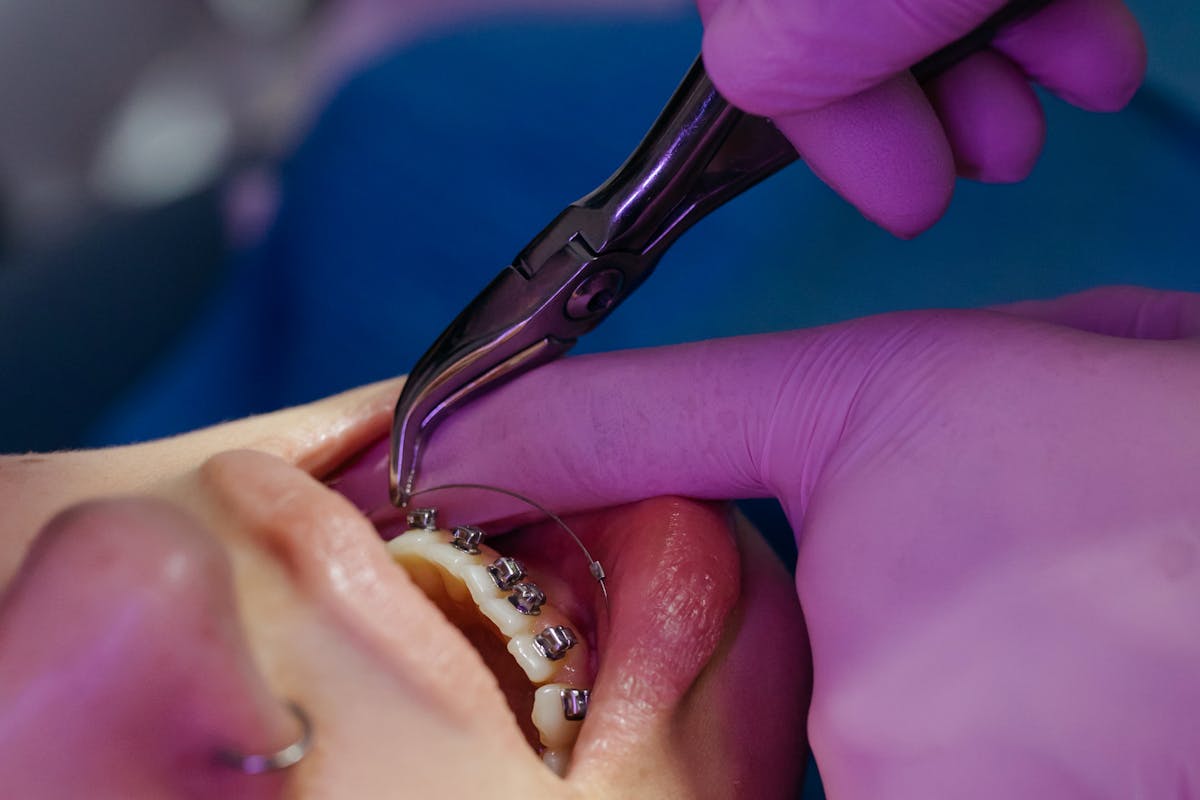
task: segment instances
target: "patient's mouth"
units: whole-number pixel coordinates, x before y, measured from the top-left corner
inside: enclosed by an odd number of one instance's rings
[[[388,548],[393,558],[475,646],[495,676],[526,738],[552,769],[563,775],[589,702],[594,671],[587,634],[558,608],[515,557],[503,556],[483,542],[481,530],[465,526],[449,531],[434,527],[431,513],[423,520],[428,527],[414,527],[389,541]]]
[[[549,521],[487,539],[489,550],[480,547],[474,581],[489,591],[487,601],[508,613],[533,619],[535,633],[551,627],[551,617],[572,630],[578,643],[567,651],[567,662],[579,665],[568,680],[540,661],[527,632],[523,634],[527,657],[523,663],[506,642],[508,675],[512,664],[534,664],[533,675],[525,671],[524,697],[516,716],[536,750],[553,750],[537,740],[547,723],[532,721],[539,713],[565,714],[568,703],[561,688],[590,688],[585,721],[570,724],[575,761],[631,744],[649,716],[670,715],[712,658],[739,597],[741,561],[726,505],[678,498],[657,498],[616,508],[573,515],[566,521],[605,569],[611,606],[607,609],[588,562],[571,539]],[[387,443],[378,443],[329,483],[368,513],[392,549],[408,550],[405,514],[392,507],[387,498]],[[504,556],[518,560],[548,600],[542,615],[523,615],[485,569]],[[420,502],[436,502],[452,521],[470,520],[475,494],[452,491],[427,495]],[[446,599],[471,593],[462,578],[445,579],[443,567],[413,565],[431,572],[422,580]],[[453,545],[453,531],[442,530],[437,542],[441,559],[462,558],[465,552]],[[485,621],[493,647],[501,628],[468,599],[474,618]],[[506,667],[500,659],[487,662],[503,685]],[[537,685],[542,681],[536,704],[529,700],[530,687]],[[566,765],[551,755],[551,766],[561,773]]]

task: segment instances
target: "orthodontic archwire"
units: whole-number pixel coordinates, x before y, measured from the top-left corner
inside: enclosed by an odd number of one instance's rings
[[[455,482],[443,484],[414,491],[409,494],[409,499],[442,490],[461,489],[487,491],[502,494],[525,504],[540,513],[553,522],[570,536],[587,560],[589,573],[599,585],[607,616],[611,617],[611,608],[609,594],[606,583],[607,574],[601,562],[593,557],[590,551],[578,535],[559,515],[532,499],[514,491],[500,487],[476,483]]]

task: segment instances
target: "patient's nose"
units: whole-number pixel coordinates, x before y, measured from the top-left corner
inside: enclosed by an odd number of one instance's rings
[[[0,771],[7,793],[22,797],[205,797],[266,798],[278,795],[283,775],[246,776],[220,764],[215,755],[223,748],[269,753],[295,738],[295,722],[255,667],[238,618],[229,562],[220,544],[184,514],[161,502],[146,500],[120,500],[82,504],[55,518],[40,532],[18,574],[4,592],[0,606]]]

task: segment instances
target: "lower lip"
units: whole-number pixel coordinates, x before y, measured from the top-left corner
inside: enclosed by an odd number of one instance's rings
[[[611,629],[598,644],[603,665],[597,679],[597,696],[606,696],[610,679],[620,685],[627,675],[638,674],[637,696],[625,699],[643,708],[671,709],[712,657],[740,593],[740,560],[724,505],[673,498],[658,498],[615,509],[585,515],[573,520],[576,531],[608,571],[611,600]]]

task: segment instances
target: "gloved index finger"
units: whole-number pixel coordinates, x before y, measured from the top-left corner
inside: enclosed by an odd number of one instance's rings
[[[864,373],[863,360],[840,351],[847,325],[806,331],[703,342],[688,345],[578,357],[546,365],[462,407],[435,429],[423,452],[418,489],[463,482],[487,484],[523,494],[556,511],[565,512],[609,506],[663,494],[718,499],[777,496],[786,491],[791,498],[805,493],[795,484],[813,479],[843,428],[845,416]],[[337,487],[369,512],[386,504],[386,448],[379,447],[340,478]],[[529,509],[500,495],[464,497],[476,522],[504,518]]]

